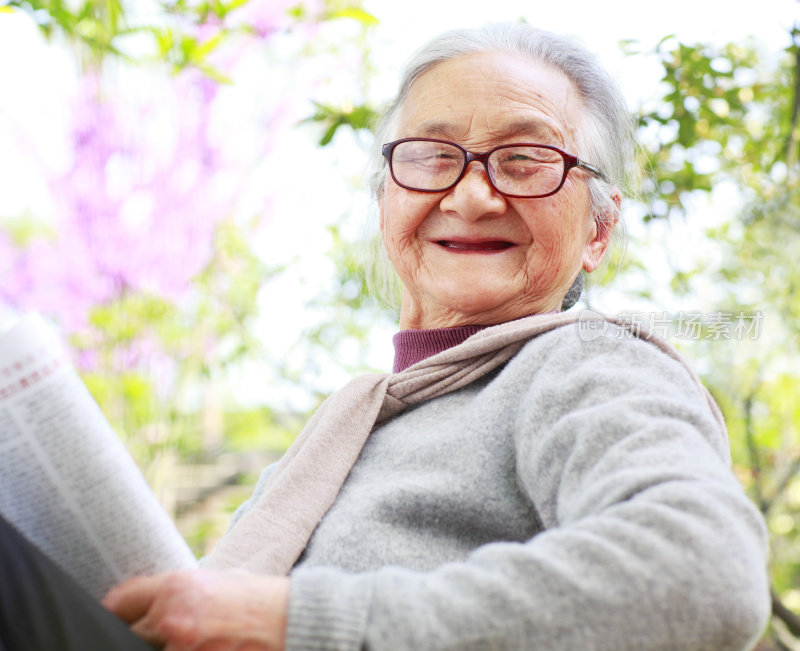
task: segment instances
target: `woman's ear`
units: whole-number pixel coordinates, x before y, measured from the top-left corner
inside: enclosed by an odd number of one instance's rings
[[[379,210],[379,225],[381,234],[383,235],[385,229],[387,216],[386,213],[386,199],[388,180],[388,172],[376,193],[376,198]]]
[[[594,215],[592,227],[584,250],[583,261],[583,270],[588,273],[594,271],[600,264],[608,248],[614,230],[619,220],[620,210],[622,197],[619,189],[614,187],[610,196],[614,207],[604,213]]]

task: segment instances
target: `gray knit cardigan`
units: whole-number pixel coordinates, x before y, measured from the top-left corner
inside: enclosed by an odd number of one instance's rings
[[[460,390],[413,406],[373,431],[334,504],[315,531],[292,574],[287,648],[344,650],[507,649],[587,650],[706,649],[735,650],[753,647],[769,615],[765,526],[730,470],[727,438],[687,369],[654,346],[614,327],[591,341],[582,340],[571,327],[562,327],[534,338],[504,367]]]

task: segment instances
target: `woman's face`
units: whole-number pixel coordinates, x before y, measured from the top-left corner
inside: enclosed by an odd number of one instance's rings
[[[418,329],[471,324],[492,324],[559,309],[563,297],[581,268],[590,272],[597,267],[607,247],[610,229],[598,234],[591,212],[585,171],[572,169],[559,193],[548,197],[533,199],[506,198],[492,188],[480,163],[473,163],[461,181],[450,190],[437,193],[422,193],[399,188],[388,175],[380,202],[381,230],[388,255],[404,285],[400,327]],[[483,152],[502,144],[525,142],[554,145],[576,155],[576,131],[581,123],[583,106],[570,81],[558,71],[509,54],[488,53],[467,55],[438,64],[415,81],[400,112],[398,137],[430,137],[453,141],[473,152]]]

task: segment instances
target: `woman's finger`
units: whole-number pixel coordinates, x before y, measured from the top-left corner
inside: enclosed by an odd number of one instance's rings
[[[129,624],[136,622],[148,612],[151,606],[163,579],[163,574],[153,576],[138,576],[128,580],[112,588],[102,600],[102,605]]]

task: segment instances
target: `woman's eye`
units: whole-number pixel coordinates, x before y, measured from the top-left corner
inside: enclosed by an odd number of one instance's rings
[[[529,156],[519,153],[515,153],[509,155],[506,160],[506,162],[524,162],[528,161],[533,162],[535,161]]]
[[[443,151],[437,151],[421,156],[417,159],[416,163],[420,165],[425,165],[435,167],[449,166],[458,161],[460,162],[460,156],[455,155],[453,152]]]
[[[454,160],[458,157],[451,152],[443,151],[435,152],[416,152],[402,155],[402,156],[395,155],[394,159],[396,163],[423,165],[435,164]]]
[[[511,154],[503,159],[500,164],[500,167],[508,172],[513,172],[517,174],[526,173],[534,173],[541,162],[523,154]]]

